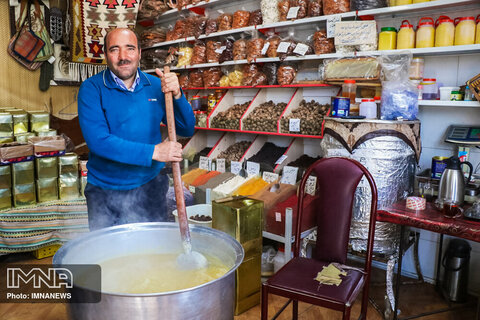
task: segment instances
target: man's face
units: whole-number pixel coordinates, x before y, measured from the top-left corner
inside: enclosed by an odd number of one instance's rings
[[[140,51],[137,45],[137,39],[134,33],[127,29],[116,29],[109,33],[107,42],[106,55],[107,64],[110,69],[116,76],[125,81],[134,78],[140,61]]]

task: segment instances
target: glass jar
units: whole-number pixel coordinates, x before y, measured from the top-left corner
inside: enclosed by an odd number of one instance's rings
[[[480,13],[476,18],[476,37],[475,44],[480,44]]]
[[[434,25],[434,20],[430,17],[424,17],[420,19],[416,34],[416,48],[424,48],[433,47],[434,45],[435,30]]]
[[[422,96],[423,100],[437,100],[438,96],[438,87],[436,81],[436,79],[432,78],[428,78],[430,79],[423,79],[423,81],[421,84],[423,88],[423,91]]]
[[[418,57],[411,59],[411,62],[409,70],[409,78],[414,80],[423,79],[424,69],[424,58]]]
[[[455,45],[467,45],[474,44],[475,40],[475,31],[476,27],[475,23],[475,19],[472,15],[472,17],[463,17],[455,18]]]
[[[214,93],[212,93],[208,95],[208,113],[210,113],[214,108],[217,102],[216,98]]]
[[[395,28],[391,27],[382,27],[379,36],[379,41],[378,50],[395,50],[396,48],[396,43],[397,33]]]
[[[193,96],[190,102],[190,103],[192,107],[193,111],[197,111],[201,110],[201,103],[200,96],[196,95],[194,96]]]
[[[455,28],[454,21],[447,16],[441,16],[436,20],[435,43],[435,47],[450,46],[454,45]]]
[[[221,100],[220,99],[223,97],[223,90],[218,89],[216,90],[215,91],[215,97],[217,101],[217,102]]]
[[[414,26],[410,24],[408,20],[403,20],[399,31],[397,35],[397,49],[411,49],[415,47],[415,32],[413,27]]]
[[[356,92],[356,86],[357,88],[356,81],[354,80],[344,80],[344,82],[342,86],[342,97],[346,97],[350,99],[350,104],[355,104]]]
[[[204,128],[207,127],[207,112],[203,111],[197,111],[195,112],[196,122],[196,127],[200,127]]]

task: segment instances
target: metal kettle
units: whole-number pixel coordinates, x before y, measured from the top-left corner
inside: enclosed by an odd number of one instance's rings
[[[458,204],[463,204],[464,200],[465,186],[470,180],[473,170],[472,164],[466,161],[461,163],[458,157],[453,156],[446,160],[447,165],[441,176],[439,187],[438,198],[439,202],[454,202]],[[468,165],[470,169],[468,178],[465,182],[465,178],[461,168],[462,165]]]

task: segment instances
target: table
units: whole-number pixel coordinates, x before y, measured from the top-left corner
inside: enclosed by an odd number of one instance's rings
[[[377,221],[393,223],[401,226],[400,236],[403,237],[405,229],[408,226],[435,232],[440,234],[440,240],[439,253],[437,259],[437,266],[436,279],[437,285],[440,274],[440,265],[443,241],[443,235],[448,235],[473,241],[480,242],[480,221],[472,220],[461,217],[453,219],[444,217],[436,208],[432,203],[427,203],[426,210],[420,211],[411,210],[406,208],[406,200],[402,200],[385,209],[377,211]],[[399,295],[399,288],[402,262],[403,250],[402,242],[400,242],[399,251],[398,269],[396,278],[394,319],[397,319],[397,314]]]

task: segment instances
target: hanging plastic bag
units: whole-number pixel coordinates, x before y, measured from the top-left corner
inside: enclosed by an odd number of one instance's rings
[[[281,65],[278,69],[277,74],[277,81],[279,85],[288,85],[292,84],[296,76],[297,70],[296,66],[293,64],[288,64],[286,63]]]
[[[312,17],[321,16],[322,14],[322,0],[310,0],[308,4],[308,11],[307,15],[308,17]]]
[[[348,12],[350,11],[350,0],[323,0],[323,14],[325,15],[329,15]]]
[[[325,30],[317,30],[313,35],[313,36],[312,40],[315,54],[324,54],[331,53],[335,52],[334,39],[332,38],[327,38],[327,34]]]
[[[206,62],[206,46],[204,42],[200,40],[197,40],[194,45],[193,50],[193,55],[191,61],[191,65],[207,63]]]
[[[219,63],[223,63],[227,61],[232,61],[233,59],[233,50],[234,38],[232,37],[227,37],[222,43],[221,47],[223,50],[219,58]]]
[[[277,82],[277,71],[278,67],[277,63],[265,63],[263,66],[262,70],[263,72],[266,76],[268,85],[275,85]]]
[[[193,54],[193,49],[190,47],[185,45],[180,47],[178,52],[179,60],[178,58],[177,68],[190,65],[192,56]]]
[[[204,87],[203,78],[203,70],[199,69],[198,69],[190,72],[189,77],[189,82],[188,87],[191,88],[197,88]]]
[[[280,60],[280,61],[284,61],[288,55],[289,56],[294,55],[293,52],[295,50],[297,42],[295,38],[295,34],[293,29],[289,29],[288,36],[283,39],[282,40],[279,44],[277,49],[277,53]]]
[[[252,37],[247,43],[247,61],[250,63],[254,61],[255,59],[263,57],[262,50],[264,46],[264,42],[265,40],[259,36],[258,32],[256,30],[252,32]]]
[[[262,51],[266,51],[266,55],[270,58],[274,58],[278,56],[277,50],[279,43],[280,45],[281,40],[280,36],[279,36],[272,31],[272,32],[267,33],[267,37],[266,42]],[[266,46],[267,48],[264,47]]]
[[[209,40],[206,44],[206,58],[208,63],[218,63],[219,61],[220,56],[223,51],[221,48],[221,42],[213,40]]]
[[[249,22],[250,16],[250,12],[246,10],[242,7],[242,9],[235,12],[234,11],[232,25],[232,29],[236,29],[240,28],[247,27]]]
[[[280,21],[286,21],[287,19],[288,12],[290,8],[290,0],[281,0],[279,1],[278,2],[279,20]]]
[[[226,13],[222,13],[218,16],[217,21],[218,27],[218,31],[222,31],[231,30],[232,28],[233,17],[232,14]],[[221,12],[221,10],[218,11]]]
[[[218,67],[210,67],[212,68],[205,69],[203,72],[203,83],[205,87],[217,87],[219,86],[219,82],[223,74],[220,68]]]
[[[248,26],[253,26],[262,25],[263,22],[262,11],[259,9],[251,12],[250,13],[249,19],[248,23]]]
[[[308,4],[307,0],[290,0],[289,9],[288,13],[287,14],[287,20],[297,19],[301,19],[306,17],[307,16]]]
[[[247,57],[247,40],[243,39],[243,36],[242,34],[241,36],[242,38],[239,39],[234,42],[233,47],[233,60],[237,61],[238,60],[245,60]]]

